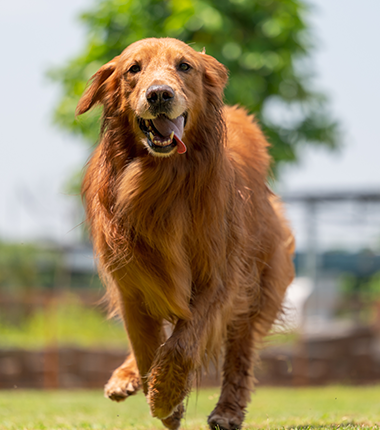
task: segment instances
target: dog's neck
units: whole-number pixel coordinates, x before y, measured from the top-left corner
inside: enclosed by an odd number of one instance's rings
[[[222,174],[228,163],[224,148],[225,134],[225,127],[222,115],[214,109],[213,115],[209,115],[213,121],[196,121],[205,125],[201,128],[188,129],[184,138],[189,151],[185,154],[175,154],[171,157],[161,158],[152,156],[136,138],[131,125],[127,123],[128,119],[121,116],[108,117],[105,111],[102,139],[96,155],[90,163],[83,190],[88,207],[92,204],[91,200],[98,201],[110,222],[122,229],[122,234],[131,234],[129,226],[133,225],[134,234],[142,234],[153,237],[157,226],[167,222],[169,231],[180,221],[176,217],[176,212],[187,213],[187,218],[182,222],[190,222],[193,213],[204,213],[206,225],[217,209],[224,213],[226,203],[225,198],[219,191],[229,185],[222,183]],[[98,185],[96,195],[91,196],[86,193],[86,182],[95,181]]]

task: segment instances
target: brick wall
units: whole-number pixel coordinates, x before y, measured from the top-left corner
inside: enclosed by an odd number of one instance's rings
[[[255,373],[260,385],[281,385],[285,386],[316,385],[335,383],[371,383],[380,382],[380,357],[374,332],[369,328],[358,328],[343,335],[333,334],[306,338],[294,346],[277,346],[264,349],[260,354],[261,362]],[[66,389],[77,388],[102,388],[115,368],[125,360],[126,352],[121,350],[94,350],[74,348],[60,348],[36,351],[0,349],[0,389],[23,388],[51,389],[58,388]],[[202,380],[202,385],[214,386],[219,384],[219,378],[214,368]]]

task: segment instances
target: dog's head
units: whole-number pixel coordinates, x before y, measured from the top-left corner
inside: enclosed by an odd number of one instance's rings
[[[208,111],[220,111],[223,98],[223,90],[227,80],[226,68],[211,56],[197,52],[181,41],[169,38],[157,39],[152,38],[139,41],[129,46],[118,56],[100,68],[91,79],[91,83],[80,100],[77,109],[77,114],[80,115],[99,103],[104,105],[104,118],[118,116],[126,119],[126,126],[132,126],[137,139],[155,156],[169,156],[177,153],[181,154],[186,152],[186,138],[201,116],[206,120]]]

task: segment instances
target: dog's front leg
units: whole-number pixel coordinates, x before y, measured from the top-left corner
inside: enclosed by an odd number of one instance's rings
[[[196,370],[201,366],[201,360],[205,352],[208,336],[214,328],[218,334],[218,327],[223,315],[223,294],[217,294],[217,290],[205,289],[205,293],[195,298],[192,302],[192,318],[188,320],[178,320],[172,335],[158,350],[149,375],[148,386],[148,398],[152,415],[163,420],[181,410],[183,401],[190,391]]]
[[[128,297],[122,298],[122,315],[133,352],[127,359],[125,363],[116,370],[105,388],[105,393],[108,398],[119,401],[129,396],[128,387],[131,382],[136,391],[139,387],[136,377],[141,380],[141,384],[145,394],[148,392],[147,377],[157,351],[160,346],[165,340],[165,336],[162,321],[154,318],[149,315],[144,306],[140,297]]]
[[[195,367],[194,358],[194,351],[192,351],[191,345],[186,344],[186,339],[182,338],[178,335],[178,331],[174,330],[173,334],[168,340],[158,351],[149,375],[149,382],[148,399],[150,406],[152,415],[163,420],[169,417],[181,408],[182,401],[190,391]]]

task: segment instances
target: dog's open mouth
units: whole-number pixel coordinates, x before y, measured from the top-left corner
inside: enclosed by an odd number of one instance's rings
[[[173,151],[173,148],[177,147],[177,152],[180,154],[184,154],[187,150],[186,145],[182,142],[182,137],[187,118],[187,112],[174,119],[169,118],[163,114],[158,115],[156,118],[148,120],[141,118],[138,119],[139,126],[146,136],[148,144],[153,151],[162,154],[168,154]]]

